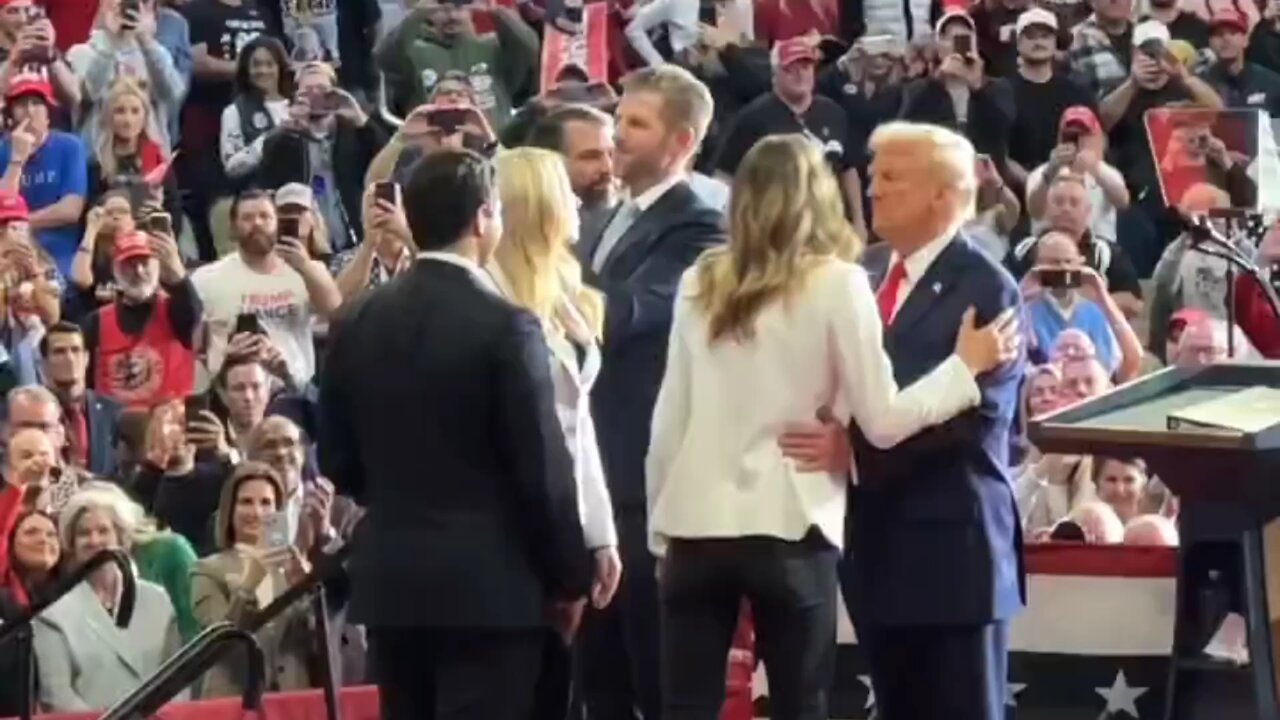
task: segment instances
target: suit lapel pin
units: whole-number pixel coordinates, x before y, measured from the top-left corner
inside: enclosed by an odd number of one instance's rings
[[[936,294],[940,294],[942,291],[942,282],[934,282],[932,286],[932,291]]]

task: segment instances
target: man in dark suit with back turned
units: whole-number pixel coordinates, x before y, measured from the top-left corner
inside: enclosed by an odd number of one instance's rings
[[[714,108],[708,89],[686,70],[670,64],[638,71],[627,77],[616,115],[614,167],[624,188],[624,197],[598,235],[583,238],[578,246],[587,282],[606,293],[606,307],[601,370],[591,397],[605,472],[614,506],[624,570],[620,589],[612,605],[587,617],[581,644],[582,695],[592,720],[634,720],[637,708],[646,720],[659,719],[658,611],[655,563],[647,544],[644,465],[654,404],[664,373],[675,291],[682,273],[704,249],[723,241],[721,213],[705,204],[685,181],[685,171],[704,137]]]
[[[1006,699],[1008,622],[1025,603],[1020,523],[1008,471],[1009,437],[1024,365],[1021,359],[977,378],[982,397],[979,406],[886,450],[878,450],[851,427],[855,473],[848,518],[849,575],[842,573],[842,583],[860,641],[867,652],[880,720],[1004,720]],[[897,122],[882,125],[871,137],[871,196],[874,230],[890,248],[868,272],[878,281],[877,299],[886,327],[884,341],[899,387],[907,387],[950,355],[964,311],[973,306],[979,323],[987,323],[1020,304],[1018,288],[1010,275],[957,233],[972,207],[976,186],[975,150],[968,140],[940,126]],[[813,429],[814,446],[836,447],[831,438],[843,438],[843,428]],[[848,447],[825,456],[847,460]],[[793,454],[801,463],[812,458]]]
[[[440,150],[417,163],[403,192],[410,230],[421,251],[413,268],[359,299],[335,325],[321,387],[321,467],[338,489],[369,509],[353,538],[351,620],[367,626],[384,717],[390,720],[527,720],[549,620],[566,638],[572,634],[590,583],[590,563],[579,516],[572,465],[555,411],[548,353],[538,319],[499,297],[483,270],[501,235],[501,213],[491,165],[480,156],[465,150]]]

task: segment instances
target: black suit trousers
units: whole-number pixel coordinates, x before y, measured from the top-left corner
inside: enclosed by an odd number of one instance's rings
[[[750,602],[757,652],[764,664],[770,688],[770,716],[775,720],[828,720],[828,693],[834,669],[837,604],[836,566],[838,551],[815,531],[797,542],[765,537],[675,540],[669,545],[661,581],[664,720],[718,720],[725,697],[726,663],[743,599]]]
[[[867,654],[878,714],[881,720],[932,720],[937,717],[952,720],[1004,720],[1006,712],[1008,622],[998,621],[968,626],[921,626],[885,627],[860,624],[857,628],[861,645]]]
[[[655,575],[655,561],[648,548],[646,511],[642,508],[617,507],[616,522],[619,538],[619,550],[624,570],[618,592],[609,606],[599,612],[588,608],[578,645],[582,701],[591,720],[660,720],[660,710],[658,590]]]
[[[540,671],[546,634],[543,630],[448,629],[405,627],[370,628],[370,652],[375,665],[380,695],[381,717],[385,720],[528,720]]]

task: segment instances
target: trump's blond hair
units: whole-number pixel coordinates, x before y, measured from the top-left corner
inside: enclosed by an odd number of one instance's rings
[[[937,188],[944,191],[953,198],[952,216],[948,235],[953,234],[975,214],[978,183],[976,170],[977,154],[971,142],[961,134],[937,125],[904,121],[893,121],[880,126],[870,136],[868,147],[873,157],[882,153],[905,152],[919,152],[927,159],[929,176],[937,183]]]

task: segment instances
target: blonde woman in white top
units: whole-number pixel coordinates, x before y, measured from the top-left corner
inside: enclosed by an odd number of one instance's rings
[[[617,548],[617,534],[590,410],[589,395],[600,366],[599,338],[603,326],[604,304],[601,294],[582,284],[581,271],[572,247],[578,236],[577,202],[560,156],[548,150],[522,148],[501,153],[496,160],[504,233],[487,269],[501,292],[513,302],[529,310],[541,320],[550,352],[558,415],[574,462],[585,538],[594,555],[596,571],[590,600],[598,609],[608,605],[616,591],[622,570]]]
[[[706,252],[684,276],[677,296],[665,375],[656,406],[646,470],[650,547],[660,559],[664,712],[680,718],[716,718],[723,695],[725,661],[741,598],[750,599],[760,652],[768,673],[772,716],[778,720],[827,718],[826,695],[833,666],[836,608],[836,562],[843,535],[847,476],[831,472],[802,470],[780,450],[779,437],[793,425],[807,423],[827,408],[843,423],[851,418],[875,446],[888,447],[979,403],[975,376],[1017,355],[1007,316],[976,330],[970,310],[958,335],[955,355],[905,391],[900,393],[882,343],[882,324],[865,271],[853,262],[859,240],[843,217],[839,185],[813,144],[797,134],[762,139],[745,157],[732,186],[728,245]]]

